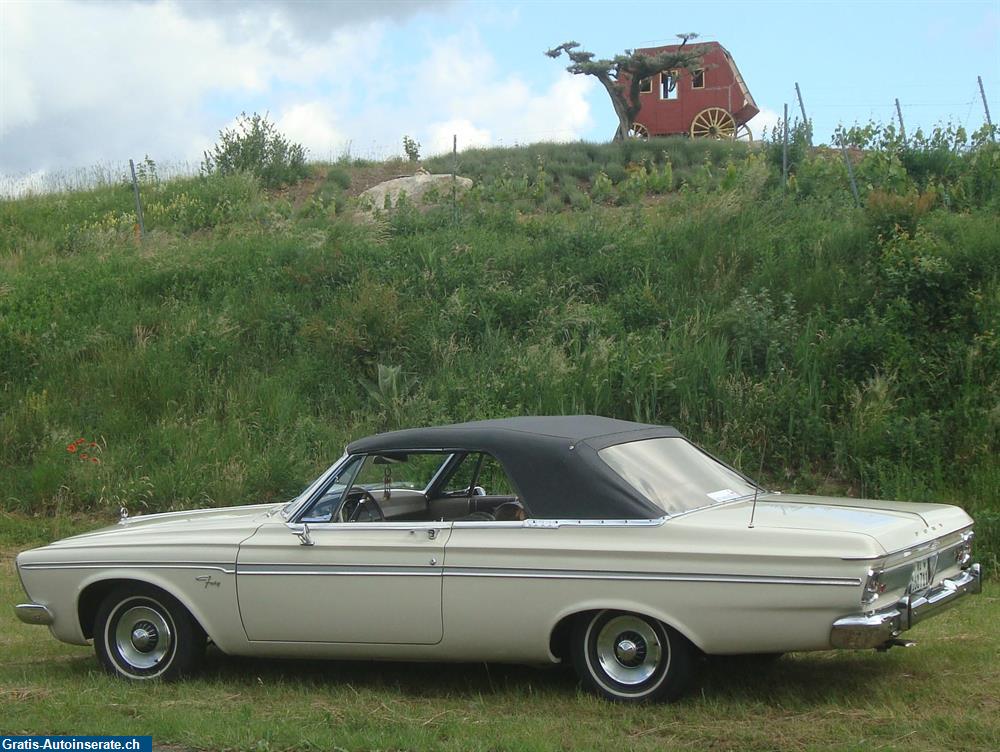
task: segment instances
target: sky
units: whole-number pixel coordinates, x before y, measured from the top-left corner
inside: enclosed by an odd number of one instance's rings
[[[423,156],[449,150],[455,134],[460,148],[565,140],[607,141],[617,126],[606,91],[591,77],[567,74],[564,61],[543,56],[544,50],[571,39],[604,58],[630,48],[672,43],[679,32],[698,32],[702,41],[717,40],[731,52],[762,112],[749,125],[756,135],[776,122],[785,103],[797,115],[796,81],[819,140],[828,140],[836,124],[892,120],[898,96],[907,131],[949,121],[974,130],[985,121],[976,77],[981,75],[995,123],[1000,117],[1000,0],[879,2],[717,2],[491,2],[471,0],[417,0],[205,2],[201,0],[0,0],[0,175],[30,182],[38,176],[150,156],[159,163],[196,167],[203,153],[242,111],[268,113],[286,135],[306,146],[311,160],[331,160],[345,155],[378,159],[401,154],[404,134],[419,141]]]

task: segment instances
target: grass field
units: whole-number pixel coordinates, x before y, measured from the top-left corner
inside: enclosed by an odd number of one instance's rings
[[[792,654],[772,663],[717,658],[704,662],[701,678],[689,696],[676,704],[633,707],[610,705],[582,692],[569,669],[473,664],[451,665],[252,660],[226,657],[211,649],[203,673],[179,684],[132,685],[102,674],[91,649],[57,643],[44,628],[20,624],[9,606],[23,597],[12,562],[15,552],[33,543],[30,521],[6,520],[14,535],[3,535],[0,552],[0,731],[7,733],[152,735],[155,744],[171,749],[258,750],[560,750],[880,750],[994,750],[1000,747],[1000,630],[1000,588],[988,581],[984,593],[908,632],[919,646],[905,650]],[[87,525],[78,519],[60,534]]]

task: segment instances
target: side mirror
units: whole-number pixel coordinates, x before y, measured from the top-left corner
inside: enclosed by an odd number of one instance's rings
[[[472,491],[472,496],[486,496],[487,494],[485,490],[482,486],[475,486]]]
[[[301,545],[308,546],[314,545],[314,541],[311,539],[309,528],[307,523],[295,524],[290,524],[287,525],[291,532],[299,538]]]

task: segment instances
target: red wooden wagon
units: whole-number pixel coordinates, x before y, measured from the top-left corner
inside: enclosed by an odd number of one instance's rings
[[[703,51],[703,67],[692,72],[682,69],[664,71],[642,81],[640,92],[641,108],[630,135],[640,137],[687,134],[693,137],[751,140],[752,136],[747,124],[759,111],[730,53],[716,41],[697,44]],[[679,50],[680,45],[669,45],[659,47],[638,49],[637,52],[652,55]]]

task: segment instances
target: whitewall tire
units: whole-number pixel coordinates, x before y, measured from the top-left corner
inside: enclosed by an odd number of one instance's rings
[[[180,603],[167,593],[151,587],[134,584],[116,588],[102,601],[96,616],[94,628],[94,646],[100,663],[109,673],[132,680],[164,679],[169,680],[191,672],[204,654],[206,639],[204,632]]]
[[[575,668],[585,688],[609,700],[621,702],[641,702],[677,699],[692,679],[694,648],[682,635],[656,619],[636,613],[605,610],[581,618],[576,623],[573,636],[573,658]]]

